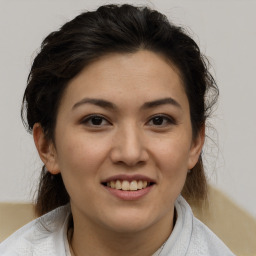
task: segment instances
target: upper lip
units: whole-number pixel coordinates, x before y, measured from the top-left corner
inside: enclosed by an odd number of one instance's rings
[[[131,175],[123,174],[119,174],[121,175],[117,175],[111,176],[103,180],[102,183],[106,183],[112,181],[121,180],[125,180],[130,182],[135,180],[138,181],[140,180],[145,181],[152,183],[156,183],[157,182],[153,179],[144,175],[139,174]]]

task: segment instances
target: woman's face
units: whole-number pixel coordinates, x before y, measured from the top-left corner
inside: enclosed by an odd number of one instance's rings
[[[71,206],[75,221],[92,223],[99,227],[121,232],[134,232],[146,229],[164,220],[169,221],[173,215],[174,203],[183,188],[187,173],[197,162],[203,142],[203,134],[193,141],[188,100],[177,69],[165,61],[161,56],[149,51],[139,51],[132,54],[112,54],[104,57],[88,66],[70,82],[61,100],[57,117],[55,136],[55,146],[51,148],[52,161],[46,161],[46,165],[49,171],[53,173],[61,172],[66,187],[71,199]]]

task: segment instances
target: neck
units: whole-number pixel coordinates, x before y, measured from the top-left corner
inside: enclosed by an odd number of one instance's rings
[[[73,251],[74,256],[100,255],[109,256],[126,256],[130,255],[137,256],[143,255],[150,256],[156,252],[168,238],[173,229],[174,211],[150,227],[144,230],[133,233],[121,232],[115,232],[108,229],[103,229],[88,222],[84,225],[78,224],[74,218],[74,224],[73,233],[70,240],[70,244]]]

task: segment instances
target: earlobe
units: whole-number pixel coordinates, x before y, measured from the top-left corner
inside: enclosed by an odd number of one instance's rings
[[[191,145],[190,153],[189,157],[188,166],[188,170],[191,170],[196,164],[202,151],[203,145],[204,145],[205,137],[205,125],[203,125],[197,136],[193,141]]]
[[[52,141],[49,141],[46,137],[44,133],[43,129],[39,123],[35,123],[33,127],[33,134],[34,142],[36,146],[38,153],[41,159],[45,165],[48,171],[53,174],[57,174],[61,171],[59,171],[59,167],[57,161],[57,156],[55,148]]]

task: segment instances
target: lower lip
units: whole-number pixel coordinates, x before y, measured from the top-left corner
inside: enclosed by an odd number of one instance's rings
[[[114,189],[110,187],[104,186],[111,194],[123,200],[131,201],[133,200],[137,200],[147,195],[151,190],[154,185],[152,185],[143,189],[134,191],[126,191],[122,190]]]

